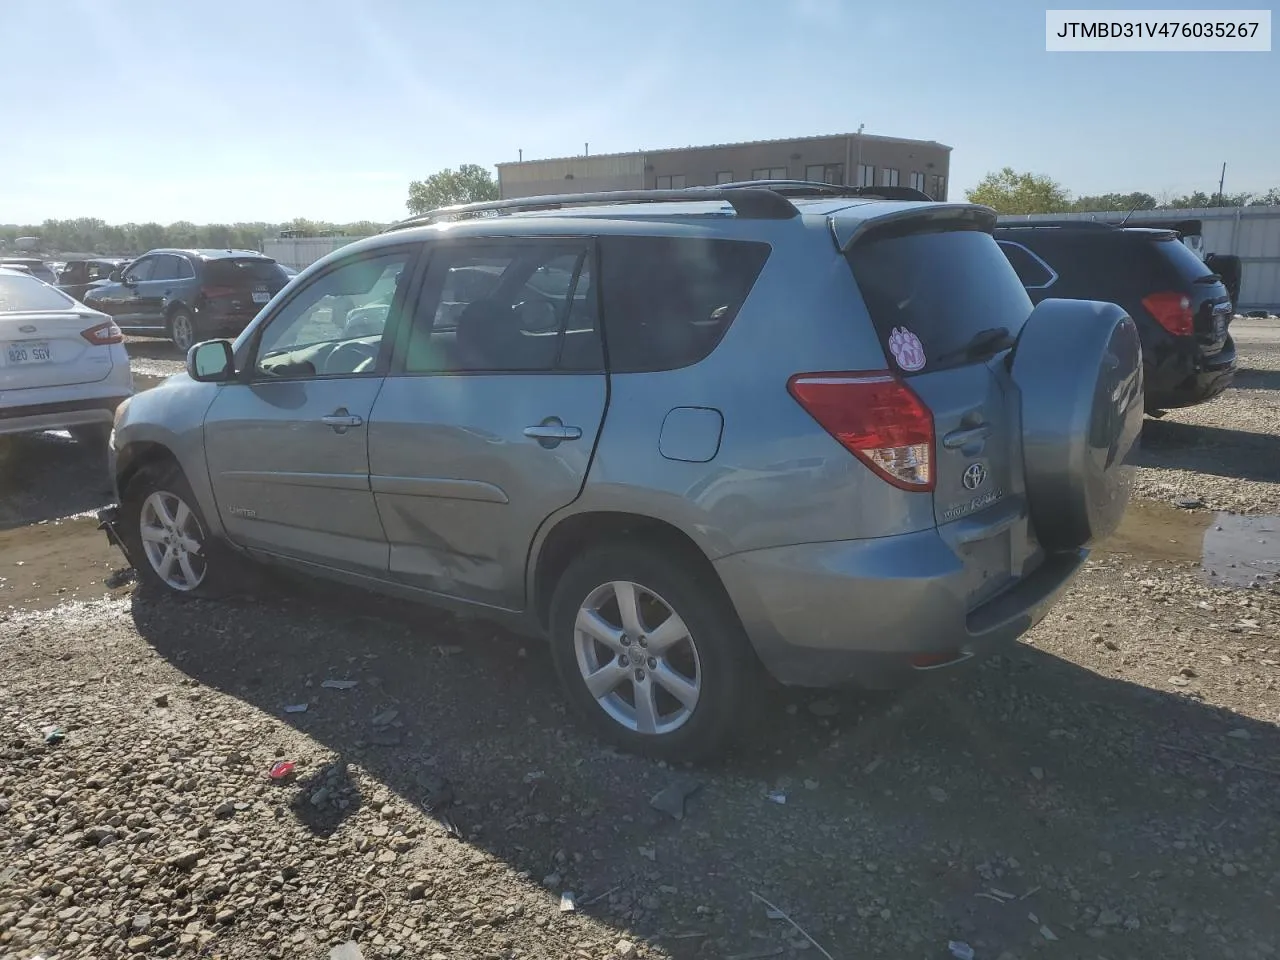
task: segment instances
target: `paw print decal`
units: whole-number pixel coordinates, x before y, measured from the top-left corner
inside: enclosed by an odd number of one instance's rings
[[[895,327],[891,332],[888,342],[889,348],[896,362],[901,369],[908,372],[918,371],[925,366],[926,360],[923,346],[919,338],[912,332],[904,327]]]

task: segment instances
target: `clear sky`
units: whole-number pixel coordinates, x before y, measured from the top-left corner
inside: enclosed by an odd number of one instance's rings
[[[589,141],[591,153],[851,131],[940,141],[952,146],[952,199],[990,170],[1006,165],[1051,175],[1075,193],[1212,191],[1225,159],[1228,192],[1280,186],[1280,54],[1047,54],[1044,5],[1023,0],[876,2],[857,0],[472,0],[40,0],[0,0],[0,223],[93,215],[109,221],[388,220],[404,215],[408,182],[447,166],[575,154]]]

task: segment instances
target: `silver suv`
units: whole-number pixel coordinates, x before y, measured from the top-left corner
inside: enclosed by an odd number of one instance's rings
[[[196,344],[186,372],[128,401],[117,416],[113,444],[120,508],[106,517],[145,580],[179,595],[217,591],[245,556],[498,620],[547,639],[569,697],[598,732],[635,752],[672,759],[706,756],[742,726],[761,667],[785,685],[891,687],[1008,644],[1038,621],[1080,566],[1088,543],[1114,530],[1129,496],[1125,458],[1140,428],[1143,395],[1139,344],[1132,321],[1114,304],[1049,300],[1035,308],[992,236],[995,216],[988,208],[753,185],[504,201],[435,212],[339,250],[297,276],[236,340]]]

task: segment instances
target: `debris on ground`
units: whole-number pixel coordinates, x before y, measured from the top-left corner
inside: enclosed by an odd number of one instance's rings
[[[294,773],[296,766],[294,762],[282,760],[273,764],[268,773],[269,778],[274,781],[280,781],[288,778]]]
[[[364,956],[362,951],[358,944],[354,941],[350,941],[334,946],[330,951],[329,960],[364,960]]]
[[[321,682],[321,688],[336,690],[348,690],[358,686],[358,681],[354,680],[345,680],[327,679]]]
[[[397,718],[400,712],[395,708],[390,708],[373,716],[370,722],[375,727],[383,727],[391,725]]]
[[[974,960],[975,954],[973,947],[965,941],[948,941],[948,951],[955,960]]]
[[[559,909],[561,913],[575,912],[576,908],[576,901],[575,894],[569,890],[561,893],[559,904]]]
[[[299,703],[287,705],[284,708],[284,713],[291,714],[305,713],[308,708],[308,704],[304,702],[303,703]]]
[[[131,567],[117,570],[111,573],[104,581],[104,585],[110,589],[115,589],[137,581],[137,572]]]
[[[700,781],[690,777],[682,777],[673,782],[653,796],[650,802],[651,807],[667,814],[677,820],[683,820],[685,815],[685,801],[700,789],[701,785]]]
[[[768,800],[779,805],[785,805],[787,802],[787,796],[785,792],[778,790],[771,791],[766,795]]]
[[[66,733],[64,729],[58,725],[54,724],[42,728],[40,732],[44,740],[48,744],[54,744],[62,741],[66,738]]]

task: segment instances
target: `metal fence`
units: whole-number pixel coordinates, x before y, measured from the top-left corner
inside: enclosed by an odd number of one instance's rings
[[[1204,252],[1239,256],[1243,266],[1238,311],[1265,309],[1273,313],[1280,312],[1280,206],[1255,206],[1198,209],[1162,209],[1137,211],[1133,217],[1145,220],[1197,220],[1201,222]],[[1109,212],[1033,215],[1006,217],[1001,219],[1032,222],[1071,219],[1118,222],[1124,219],[1125,212]]]

